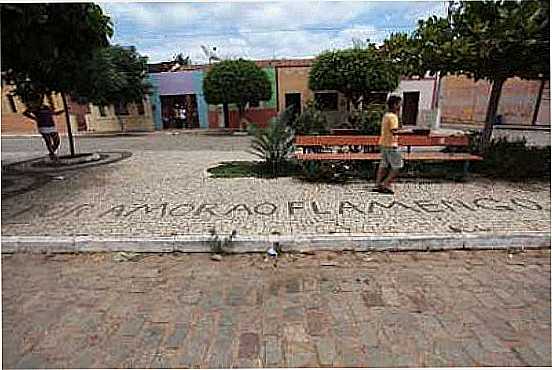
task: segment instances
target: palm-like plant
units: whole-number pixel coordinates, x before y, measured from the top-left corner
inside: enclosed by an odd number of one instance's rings
[[[292,119],[291,110],[287,109],[278,116],[272,119],[267,128],[257,128],[253,130],[253,138],[249,152],[261,159],[268,170],[270,170],[273,176],[277,176],[279,174],[283,164],[287,161],[294,148],[293,142],[294,136],[294,132],[289,126],[287,121]]]

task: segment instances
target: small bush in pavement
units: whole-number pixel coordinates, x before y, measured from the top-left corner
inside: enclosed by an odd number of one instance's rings
[[[270,122],[267,128],[256,128],[251,131],[254,136],[252,140],[250,152],[261,159],[268,172],[277,177],[283,169],[284,165],[289,159],[294,149],[293,140],[294,142],[294,131],[289,126],[289,121],[291,118],[291,109],[287,109],[281,113],[278,117],[273,118]]]

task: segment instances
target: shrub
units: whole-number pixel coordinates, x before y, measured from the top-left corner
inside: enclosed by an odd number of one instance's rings
[[[350,113],[348,119],[351,127],[358,130],[361,134],[366,135],[379,135],[381,131],[381,120],[385,111],[385,107],[381,105],[374,104],[370,105],[363,110],[358,111],[354,111]]]
[[[272,176],[277,176],[281,173],[283,166],[287,161],[294,149],[293,141],[294,139],[294,132],[289,126],[290,114],[291,110],[287,109],[277,117],[271,120],[267,128],[259,128],[257,127],[250,129],[254,136],[252,140],[250,152],[262,160],[263,164]]]
[[[343,161],[304,161],[302,164],[302,174],[300,178],[305,181],[311,182],[334,183],[343,183],[355,176],[353,167],[350,163]]]
[[[309,101],[306,105],[302,113],[294,120],[290,120],[289,123],[290,127],[294,130],[296,134],[303,135],[314,135],[318,134],[321,135],[329,133],[328,123],[322,112],[317,109],[313,101]]]
[[[507,141],[506,137],[492,140],[483,154],[483,160],[474,164],[473,171],[489,177],[516,181],[536,179],[550,179],[550,147],[539,148],[527,146],[526,140]],[[477,152],[478,139],[480,135],[476,133],[472,133],[470,143],[470,151]]]

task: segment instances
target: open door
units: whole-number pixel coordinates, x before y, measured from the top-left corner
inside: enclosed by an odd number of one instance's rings
[[[403,92],[402,117],[402,125],[416,125],[417,122],[418,108],[420,94],[419,90],[415,92]]]
[[[286,93],[285,96],[285,106],[286,110],[289,106],[293,106],[293,116],[296,117],[301,114],[301,94],[299,93]]]

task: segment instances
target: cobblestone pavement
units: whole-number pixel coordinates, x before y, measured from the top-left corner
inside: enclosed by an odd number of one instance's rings
[[[150,255],[134,262],[116,262],[111,254],[59,255],[2,255],[3,364],[5,368],[184,367],[306,367],[498,366],[551,366],[550,250],[536,250],[512,255],[504,251],[409,253],[318,253],[314,255],[281,255],[275,262],[260,255],[226,255],[221,262],[212,261],[208,255]]]
[[[371,193],[372,182],[358,182],[345,185],[313,184],[291,178],[265,179],[250,178],[224,179],[210,178],[205,169],[227,160],[251,160],[253,156],[241,151],[141,151],[118,163],[62,173],[63,179],[53,180],[35,190],[2,200],[2,231],[4,235],[57,235],[160,236],[206,234],[213,226],[219,234],[237,230],[239,235],[267,235],[275,231],[289,235],[346,233],[365,234],[427,233],[442,234],[468,232],[491,233],[517,231],[550,231],[550,183],[530,183],[514,184],[477,179],[462,183],[415,180],[396,184],[396,196]]]

